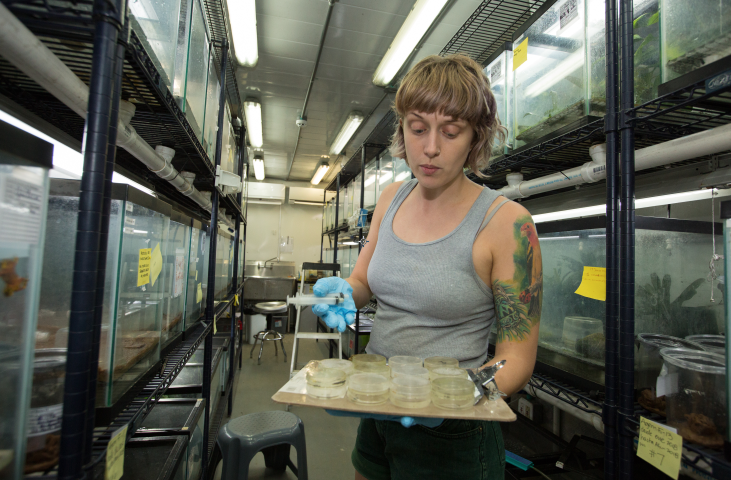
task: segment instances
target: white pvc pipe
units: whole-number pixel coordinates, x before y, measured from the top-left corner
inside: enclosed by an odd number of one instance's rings
[[[4,5],[0,4],[0,54],[16,67],[83,118],[87,117],[89,88],[51,51],[10,12]],[[182,193],[210,212],[211,206],[210,195],[205,195],[193,187],[191,177],[182,175],[170,164],[174,150],[159,145],[157,152],[139,136],[129,122],[134,113],[134,106],[123,100],[120,104],[120,120],[118,126],[117,145],[126,150],[160,177],[166,180]]]
[[[639,171],[707,155],[711,155],[731,149],[731,123],[722,126],[641,149],[635,152],[635,170]],[[606,146],[602,144],[590,148],[591,161],[581,166],[528,181],[519,181],[515,176],[508,179],[508,185],[499,190],[508,198],[514,199],[585,183],[592,183],[606,178]]]
[[[604,427],[601,414],[602,414],[601,408],[590,408],[594,413],[586,412],[554,396],[533,387],[529,384],[525,388],[532,396],[536,397],[552,406],[557,408],[593,426],[599,432],[604,433]],[[561,394],[572,401],[576,401],[578,397],[565,393]]]

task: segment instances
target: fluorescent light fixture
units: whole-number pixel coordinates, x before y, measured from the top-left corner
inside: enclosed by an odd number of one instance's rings
[[[405,171],[400,173],[396,176],[396,177],[394,181],[401,181],[406,179],[410,177],[411,175],[411,171]]]
[[[330,154],[337,155],[341,153],[350,139],[362,122],[364,118],[360,112],[352,112],[348,117],[340,131],[331,146],[330,150]]]
[[[328,171],[330,167],[325,161],[318,166],[317,170],[313,176],[311,180],[311,185],[318,185]]]
[[[259,101],[254,99],[247,99],[244,103],[244,107],[247,129],[251,146],[255,148],[261,148],[263,145],[263,133],[262,126],[261,105]]]
[[[352,245],[350,246],[358,245],[358,242],[348,241],[346,242],[339,243],[342,245]]]
[[[266,200],[248,200],[248,203],[251,204],[273,205],[280,205],[283,203],[282,202],[274,200],[270,201]]]
[[[382,86],[388,86],[393,80],[432,24],[440,13],[448,0],[417,0],[376,70],[372,80],[375,85]]]
[[[232,38],[236,59],[241,66],[252,67],[256,65],[258,61],[257,25],[256,16],[255,0],[227,0],[227,6],[229,19],[231,24]]]
[[[584,62],[584,52],[580,49],[570,55],[562,61],[553,69],[546,74],[542,75],[525,90],[524,96],[534,97],[547,90],[554,85],[565,78],[572,73],[578,68],[582,66]],[[534,56],[529,54],[529,57]]]
[[[564,239],[576,239],[580,238],[578,235],[576,236],[564,236],[552,237],[548,237],[540,238],[541,243],[542,242],[544,241]]]
[[[367,187],[371,185],[375,182],[375,175],[370,175],[364,182],[364,186]]]
[[[265,179],[264,160],[261,158],[255,158],[253,161],[254,170],[255,178],[260,181]]]
[[[318,206],[322,207],[325,204],[322,202],[300,201],[302,200],[292,200],[290,203],[302,205]]]
[[[393,174],[392,170],[387,172],[382,172],[382,173],[379,179],[379,185],[381,185],[386,182],[393,178]]]

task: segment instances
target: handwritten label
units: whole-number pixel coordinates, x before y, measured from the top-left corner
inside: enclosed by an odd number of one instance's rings
[[[133,212],[133,205],[131,203],[127,202],[125,206],[126,211],[129,212]]]
[[[202,292],[202,284],[198,282],[197,286],[196,299],[196,303],[200,303],[202,300],[203,295]]]
[[[677,480],[679,475],[682,452],[682,437],[679,435],[668,430],[661,425],[641,417],[641,421],[638,446],[637,455],[670,477]]]
[[[602,301],[606,301],[606,269],[602,267],[594,267],[584,266],[582,281],[579,287],[575,292],[577,294],[589,298]]]
[[[159,242],[155,247],[151,254],[150,271],[150,276],[151,284],[153,287],[157,279],[162,270],[163,262],[162,256],[160,251]]]
[[[125,223],[131,225],[135,225],[136,223],[136,222],[135,218],[129,217],[125,217]]]
[[[560,29],[563,29],[570,23],[575,19],[578,18],[578,11],[577,0],[567,0],[564,4],[560,6],[559,12],[560,22]]]
[[[106,459],[105,480],[119,480],[123,474],[125,446],[126,442],[127,425],[125,425],[112,434],[112,436],[108,444]]]
[[[138,276],[137,285],[139,287],[144,285],[148,283],[150,279],[150,265],[152,250],[149,248],[139,250]]]
[[[527,61],[528,49],[528,37],[526,37],[524,41],[519,44],[513,51],[513,72],[520,66]]]

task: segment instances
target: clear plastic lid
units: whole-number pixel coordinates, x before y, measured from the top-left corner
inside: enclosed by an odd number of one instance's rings
[[[420,367],[422,366],[423,362],[421,358],[413,356],[393,356],[388,359],[388,365],[393,369],[394,366],[409,365],[416,365]]]
[[[324,388],[340,387],[345,385],[346,379],[346,373],[342,370],[330,368],[324,368],[320,367],[320,368],[311,369],[306,375],[306,380],[308,385]]]
[[[470,395],[474,394],[475,386],[471,380],[463,378],[445,377],[435,378],[431,383],[433,391],[443,394],[454,395]]]
[[[664,348],[659,352],[665,362],[680,368],[703,373],[725,375],[726,368],[725,367],[726,363],[724,357],[715,353],[681,348]]]
[[[352,374],[355,368],[353,362],[343,359],[325,359],[319,361],[321,367],[326,368],[335,369],[343,371],[348,375]]]
[[[416,397],[427,397],[431,390],[430,379],[422,377],[405,375],[393,378],[390,385],[391,391],[402,395]]]
[[[705,349],[703,346],[695,342],[671,336],[659,334],[645,333],[637,334],[637,339],[642,343],[653,348],[659,349],[664,348],[681,348],[704,351]]]
[[[469,379],[468,373],[466,369],[450,367],[438,367],[440,368],[435,368],[429,371],[430,377],[433,380],[437,378],[443,377],[460,378],[464,378]]]
[[[685,340],[693,342],[703,346],[706,350],[723,355],[725,355],[726,344],[726,340],[725,336],[719,335],[692,335],[685,337]]]
[[[348,389],[366,393],[375,393],[384,392],[389,390],[389,379],[382,375],[371,373],[355,373],[350,377]]]
[[[352,357],[352,361],[356,370],[368,371],[381,369],[386,366],[386,359],[384,356],[376,354],[358,354]]]
[[[448,367],[459,368],[459,362],[457,359],[450,357],[435,356],[424,359],[424,367],[430,370],[435,368]]]
[[[428,380],[429,378],[429,371],[425,368],[419,365],[409,364],[404,365],[395,365],[391,367],[391,376],[394,378],[401,376],[415,376],[424,378]]]

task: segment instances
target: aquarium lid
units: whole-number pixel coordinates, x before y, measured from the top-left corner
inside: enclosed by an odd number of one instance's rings
[[[112,200],[119,200],[128,201],[134,204],[150,209],[167,216],[170,217],[172,213],[172,206],[168,203],[126,184],[113,183],[112,188]],[[79,197],[81,180],[55,179],[50,179],[50,195],[55,196]]]
[[[0,121],[0,164],[11,165],[38,167],[49,169],[53,168],[53,162],[52,162],[54,146],[50,143],[3,121]]]
[[[173,208],[171,214],[171,220],[180,224],[191,227],[192,223],[192,218],[188,215],[180,211],[176,208]]]
[[[705,348],[701,345],[697,343],[668,335],[645,333],[637,334],[637,340],[644,344],[652,346],[656,348],[678,348],[701,351],[705,351]]]
[[[678,367],[704,373],[717,374],[725,374],[725,358],[718,354],[710,352],[694,350],[683,348],[664,348],[660,350],[660,354],[665,362],[669,363]]]

